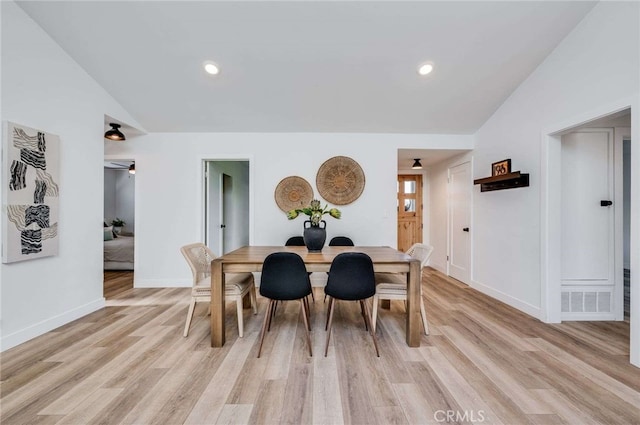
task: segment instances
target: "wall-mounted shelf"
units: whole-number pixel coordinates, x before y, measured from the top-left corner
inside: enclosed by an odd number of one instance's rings
[[[500,175],[489,177],[474,180],[474,184],[481,184],[481,192],[499,190],[523,187],[529,187],[529,173],[521,173],[517,171]]]

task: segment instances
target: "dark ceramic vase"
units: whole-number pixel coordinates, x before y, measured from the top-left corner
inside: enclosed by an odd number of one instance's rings
[[[306,246],[309,252],[320,252],[324,246],[326,239],[326,222],[323,220],[321,220],[318,226],[313,226],[311,220],[305,220],[304,225],[303,238]]]

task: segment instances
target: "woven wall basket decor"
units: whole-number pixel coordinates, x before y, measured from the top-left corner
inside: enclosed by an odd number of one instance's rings
[[[337,205],[344,205],[349,204],[358,199],[364,190],[365,182],[365,176],[363,171],[359,164],[351,158],[343,156],[337,156],[327,160],[320,166],[316,178],[316,186],[321,196],[330,203]]]
[[[294,209],[299,209],[303,207],[307,207],[313,199],[313,190],[311,185],[305,179],[298,176],[289,176],[281,180],[276,187],[274,195],[276,203],[281,210],[285,212]]]

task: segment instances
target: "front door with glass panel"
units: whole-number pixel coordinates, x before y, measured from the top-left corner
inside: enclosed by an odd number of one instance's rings
[[[397,248],[402,251],[405,251],[415,243],[422,243],[422,230],[423,226],[422,215],[423,208],[422,201],[422,175],[398,175],[398,199]]]

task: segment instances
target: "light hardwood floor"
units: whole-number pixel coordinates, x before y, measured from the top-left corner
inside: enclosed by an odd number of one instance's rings
[[[133,271],[103,271],[103,295],[106,299],[110,299],[125,291],[129,290],[133,288]]]
[[[211,348],[206,305],[198,305],[188,339],[182,337],[190,289],[130,289],[108,300],[108,307],[1,354],[1,424],[225,424],[229,423],[352,424],[457,423],[516,424],[640,424],[640,370],[628,364],[629,324],[624,322],[572,323],[548,326],[428,268],[422,278],[431,334],[422,338],[420,349],[405,345],[403,303],[394,301],[390,310],[379,313],[378,332],[381,357],[377,359],[356,303],[338,302],[328,358],[323,357],[325,312],[321,288],[316,288],[316,302],[311,304],[314,358],[308,357],[298,303],[292,302],[279,309],[270,332],[266,335],[261,359],[256,358],[259,332],[266,304],[259,296],[259,315],[253,316],[245,309],[245,338],[237,338],[234,303],[227,303],[227,342],[223,348]]]

